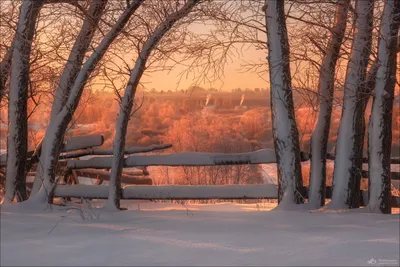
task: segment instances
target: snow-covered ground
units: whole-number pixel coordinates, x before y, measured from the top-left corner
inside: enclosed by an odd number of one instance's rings
[[[81,265],[120,265],[168,265],[172,266],[219,265],[303,265],[358,265],[362,266],[375,265],[399,266],[399,215],[384,215],[353,212],[329,212],[285,211],[271,210],[275,204],[262,203],[254,204],[239,204],[229,203],[201,205],[185,205],[130,201],[125,203],[131,210],[109,214],[85,208],[83,214],[86,218],[84,221],[78,211],[58,211],[22,212],[13,207],[1,207],[1,265]]]

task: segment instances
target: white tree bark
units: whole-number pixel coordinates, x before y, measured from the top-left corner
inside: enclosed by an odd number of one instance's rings
[[[134,67],[131,73],[129,81],[124,94],[116,124],[116,131],[114,139],[113,152],[113,158],[110,179],[110,186],[109,197],[105,205],[106,208],[111,209],[120,209],[121,188],[121,184],[120,180],[124,161],[125,145],[128,122],[132,111],[134,98],[138,84],[145,69],[147,61],[151,53],[165,34],[169,31],[176,22],[187,15],[200,0],[188,0],[179,10],[167,16],[165,20],[155,29],[143,46],[140,52]]]
[[[302,185],[302,177],[300,159],[299,136],[295,118],[292,92],[289,53],[289,46],[285,18],[284,5],[284,1],[266,1],[265,10],[268,45],[268,56],[271,90],[271,103],[273,127],[273,132],[276,156],[278,168],[278,178],[279,196],[278,200],[283,207],[288,204],[298,203],[302,203],[302,198],[299,192]]]
[[[76,39],[72,48],[68,59],[65,65],[57,87],[55,90],[55,94],[52,106],[50,120],[49,124],[51,124],[58,113],[65,104],[68,98],[70,91],[81,68],[84,57],[89,47],[99,21],[107,3],[107,0],[99,0],[97,1],[92,1],[83,23],[79,34]],[[42,185],[43,168],[37,168],[34,182],[32,187],[31,194],[36,194]]]
[[[79,34],[76,39],[72,48],[68,59],[64,67],[62,74],[55,92],[54,101],[53,99],[51,114],[51,119],[57,115],[65,104],[68,98],[70,91],[81,68],[83,60],[91,42],[99,21],[107,3],[107,0],[97,0],[92,2],[83,23]]]
[[[358,0],[356,3],[356,18],[351,55],[347,68],[344,90],[344,96],[343,109],[340,123],[336,148],[336,153],[333,182],[333,191],[332,200],[329,207],[335,209],[355,208],[359,206],[359,200],[362,160],[362,135],[363,113],[362,93],[365,85],[366,74],[371,48],[373,8],[374,0]]]
[[[339,56],[340,49],[346,28],[348,11],[350,3],[350,0],[339,0],[337,4],[335,15],[335,25],[332,30],[332,35],[328,45],[328,49],[322,63],[319,80],[319,96],[320,108],[317,123],[312,135],[311,142],[311,152],[312,156],[311,160],[310,181],[309,202],[310,208],[318,208],[325,205],[326,170],[326,158],[331,118],[333,99],[336,62]]]
[[[9,130],[7,144],[7,164],[5,201],[12,202],[16,193],[18,202],[26,199],[26,183],[25,179],[26,175],[27,141],[27,106],[30,60],[30,56],[34,32],[38,15],[43,4],[43,0],[24,0],[21,6],[16,35],[12,52],[11,76],[10,81],[9,104],[8,114],[9,118]]]
[[[62,146],[63,137],[66,130],[78,105],[85,85],[89,77],[95,68],[97,64],[102,58],[111,44],[120,33],[130,18],[141,4],[144,0],[137,0],[130,3],[126,10],[122,13],[117,21],[110,31],[105,36],[98,46],[86,61],[78,74],[72,87],[67,101],[59,113],[55,116],[53,121],[48,127],[44,138],[42,152],[38,166],[42,174],[41,179],[40,179],[43,184],[38,193],[29,200],[36,202],[43,202],[52,201],[52,194],[55,184],[55,179],[54,172]]]
[[[378,65],[372,110],[370,118],[368,147],[369,155],[369,202],[366,208],[373,212],[391,213],[391,189],[390,165],[392,133],[392,118],[394,90],[396,79],[396,51],[400,20],[400,2],[395,0],[386,0],[380,28],[380,37],[378,51]]]

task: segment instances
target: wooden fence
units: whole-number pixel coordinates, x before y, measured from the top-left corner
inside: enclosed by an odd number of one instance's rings
[[[140,147],[130,148],[125,151],[126,157],[124,163],[124,168],[135,168],[135,170],[124,170],[120,182],[127,184],[132,184],[136,185],[123,187],[121,194],[123,199],[164,200],[218,199],[278,199],[278,187],[272,184],[246,185],[202,186],[152,186],[152,179],[148,177],[147,166],[209,166],[276,163],[275,151],[266,149],[244,153],[211,153],[189,152],[172,154],[150,155],[133,155],[139,153],[143,153],[170,148],[171,144],[164,145],[154,145],[146,147]],[[101,185],[103,181],[109,181],[112,158],[112,150],[96,149],[94,147],[103,145],[104,140],[103,136],[99,135],[72,137],[64,143],[63,152],[60,156],[60,169],[64,171],[62,183],[56,186],[55,197],[97,198],[102,199],[108,196],[108,186]],[[88,185],[78,184],[78,176],[95,179],[94,185]],[[365,205],[368,201],[368,191],[360,191],[360,204]],[[400,197],[392,196],[392,207],[400,207]],[[307,161],[312,157],[309,153],[301,152],[301,161]],[[391,176],[393,181],[400,181],[400,172],[392,172]],[[308,187],[303,187],[299,192],[304,198],[308,198]],[[329,200],[332,195],[332,186],[326,186],[326,196]],[[0,158],[0,167],[5,167],[6,159],[3,154]],[[394,158],[390,160],[392,164],[400,164],[400,158]],[[368,178],[368,170],[362,170],[362,178]],[[93,157],[85,160],[76,158],[90,155]],[[327,159],[335,160],[334,154],[328,154]],[[29,158],[34,156],[36,151],[30,151]],[[364,157],[363,162],[367,163],[368,159]]]
[[[276,185],[226,185],[224,186],[128,186],[122,189],[121,195],[123,199],[164,200],[219,199],[278,199],[278,189]],[[189,152],[172,154],[150,155],[131,155],[125,158],[124,167],[163,166],[212,166],[229,165],[252,164],[263,164],[276,163],[275,152],[272,150],[263,149],[258,151],[243,153],[211,153]],[[108,190],[106,186],[96,186],[92,187],[88,186],[76,187],[66,185],[64,186],[58,186],[55,193],[56,196],[84,197],[97,196],[97,198],[106,198],[108,195]],[[93,157],[87,160],[67,160],[67,167],[71,169],[91,168],[96,169],[111,168],[112,157]],[[365,205],[368,201],[368,191],[360,191],[360,201],[361,205]],[[392,196],[392,207],[400,207],[400,197]],[[301,152],[301,161],[308,161],[311,156],[309,153]],[[306,199],[308,196],[308,187],[303,187],[299,193]],[[326,186],[326,197],[331,199],[332,193],[332,186]],[[392,180],[400,180],[400,172],[391,172]],[[392,164],[399,164],[400,160],[394,157],[391,161]],[[368,171],[363,169],[362,174],[363,178],[368,178]],[[335,155],[328,153],[327,158],[333,160]],[[364,158],[363,163],[368,162],[368,159]]]

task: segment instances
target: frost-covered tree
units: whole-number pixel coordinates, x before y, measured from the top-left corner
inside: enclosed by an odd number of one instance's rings
[[[98,0],[92,2],[88,10],[80,31],[76,38],[68,59],[65,65],[56,89],[51,111],[50,124],[51,124],[55,117],[61,110],[61,108],[65,105],[72,87],[81,68],[84,57],[91,43],[93,36],[98,25],[99,21],[107,3],[107,0]],[[39,165],[31,192],[33,195],[39,190],[42,183],[42,177],[44,169],[40,163]]]
[[[392,118],[394,91],[396,80],[397,39],[398,39],[400,19],[400,1],[394,0],[386,0],[381,22],[378,52],[378,66],[375,86],[373,94],[373,102],[369,125],[368,149],[369,159],[369,202],[367,208],[373,212],[391,213],[391,188],[390,165],[392,134]]]
[[[356,0],[354,33],[350,59],[347,67],[346,76],[344,87],[344,94],[343,109],[341,118],[336,146],[336,154],[333,181],[333,193],[330,208],[336,209],[355,208],[359,206],[359,197],[362,166],[362,143],[363,107],[362,98],[371,48],[373,11],[374,0]]]
[[[125,145],[128,122],[132,112],[134,102],[135,94],[141,78],[146,68],[147,61],[152,52],[163,37],[173,26],[176,22],[187,15],[200,0],[187,0],[180,8],[179,5],[175,5],[176,10],[165,17],[165,18],[149,36],[147,40],[143,45],[140,51],[134,67],[131,72],[129,80],[123,97],[120,105],[120,109],[116,124],[116,131],[114,139],[112,167],[110,177],[110,188],[108,200],[105,206],[109,209],[120,209],[121,187],[121,182],[120,180],[124,161]]]
[[[278,197],[279,202],[283,205],[302,202],[302,198],[300,192],[302,185],[302,177],[300,157],[299,136],[295,118],[293,100],[293,94],[291,82],[290,63],[289,55],[290,51],[285,19],[284,1],[266,1],[264,8],[265,12],[268,46],[268,56],[271,98],[271,104],[274,142],[278,168],[278,184],[279,190]]]
[[[131,17],[143,2],[143,0],[137,0],[133,1],[127,1],[127,6],[118,19],[112,26],[108,33],[104,37],[83,64],[70,90],[67,100],[59,112],[51,121],[46,131],[43,142],[39,165],[41,175],[40,179],[42,186],[37,194],[29,199],[34,202],[46,202],[52,200],[52,195],[55,185],[55,170],[59,155],[61,151],[65,132],[79,103],[84,88],[90,76],[93,72],[96,66],[103,57],[110,46],[123,30]]]
[[[16,34],[12,52],[11,75],[10,79],[9,108],[8,114],[9,118],[9,130],[7,144],[7,159],[6,188],[5,201],[13,201],[15,194],[18,201],[26,200],[26,185],[25,181],[27,146],[27,102],[30,64],[29,62],[31,51],[34,32],[38,15],[44,3],[44,0],[26,0],[21,4]],[[10,58],[5,61],[9,62]]]
[[[326,170],[326,158],[332,110],[334,89],[336,63],[339,57],[340,48],[342,43],[346,28],[347,20],[347,15],[350,3],[350,0],[339,0],[337,4],[335,16],[335,24],[332,30],[331,38],[328,45],[328,49],[322,61],[319,79],[319,102],[320,106],[317,123],[313,132],[311,140],[311,151],[312,155],[311,162],[310,180],[309,201],[312,208],[317,208],[325,204]]]

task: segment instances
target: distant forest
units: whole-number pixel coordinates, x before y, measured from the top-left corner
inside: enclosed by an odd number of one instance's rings
[[[172,143],[174,151],[234,152],[245,152],[263,148],[273,148],[272,127],[270,109],[269,90],[264,88],[246,89],[237,88],[230,92],[213,89],[207,90],[196,86],[186,90],[174,91],[162,91],[148,90],[139,92],[136,102],[136,111],[130,119],[127,138],[127,146],[146,146],[151,144]],[[100,133],[104,135],[105,139],[104,147],[111,149],[116,117],[119,106],[114,92],[106,91],[87,92],[74,117],[74,121],[66,136]],[[317,117],[313,108],[317,108],[315,96],[300,91],[295,91],[294,98],[296,118],[300,136],[301,150],[308,151],[311,135]],[[48,105],[40,105],[32,114],[29,120],[29,148],[33,150],[43,137],[49,114]],[[392,154],[394,158],[400,156],[400,107],[399,94],[397,94],[393,114],[393,137]],[[338,91],[332,116],[331,128],[328,149],[334,149],[341,113],[341,92]],[[2,135],[6,135],[6,125],[2,123],[1,127]],[[1,149],[6,149],[6,139],[1,139]],[[2,121],[6,119],[6,111],[2,109]],[[370,103],[366,112],[366,119],[370,114]]]

